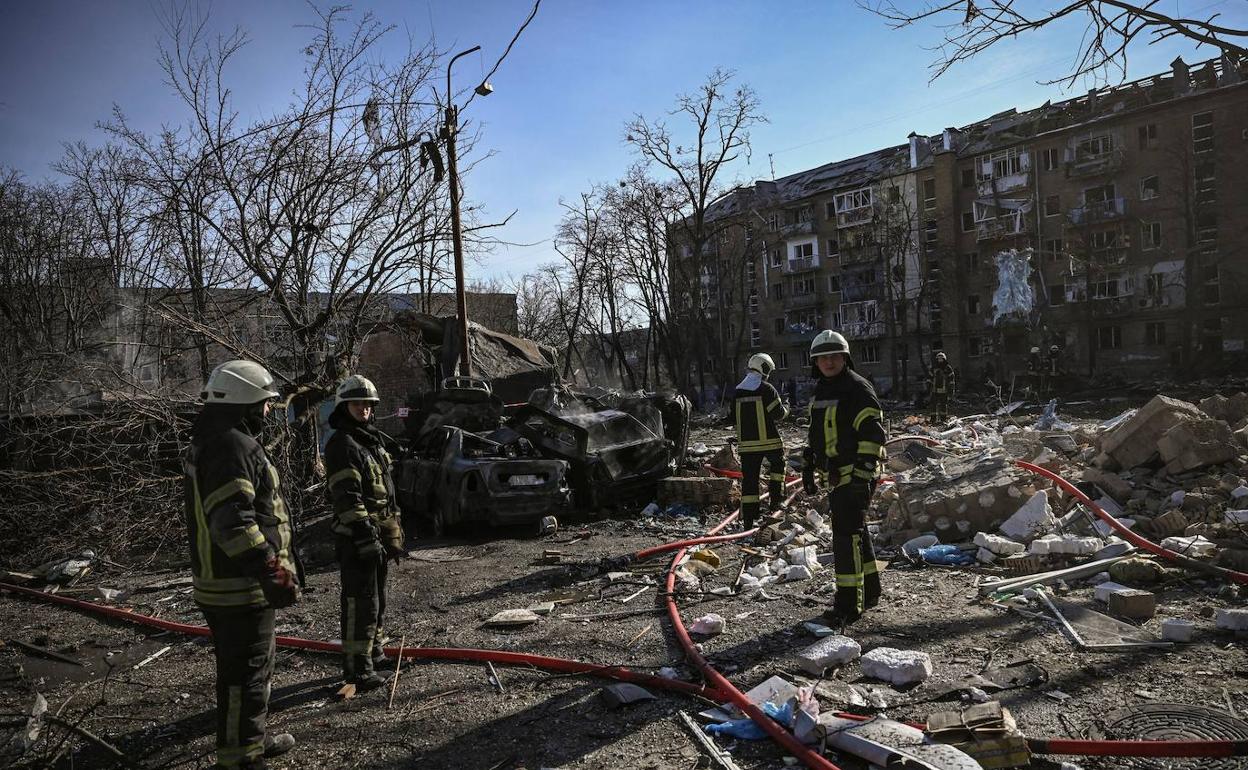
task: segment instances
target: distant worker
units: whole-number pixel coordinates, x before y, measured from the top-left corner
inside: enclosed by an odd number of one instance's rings
[[[208,622],[215,651],[217,720],[216,768],[264,768],[264,758],[288,752],[296,743],[291,734],[266,735],[266,720],[275,656],[275,610],[293,605],[301,598],[292,548],[292,531],[277,472],[258,440],[272,399],[277,398],[270,373],[252,361],[233,360],[216,367],[209,377],[200,396],[204,405],[195,422],[185,465],[185,494],[194,598]]]
[[[1048,360],[1048,374],[1052,377],[1057,377],[1060,373],[1060,347],[1055,344],[1050,346]]]
[[[765,353],[752,355],[747,364],[748,372],[734,390],[732,409],[734,416],[742,469],[741,490],[741,508],[743,527],[748,530],[754,526],[760,507],[760,477],[763,461],[767,460],[769,476],[769,509],[775,511],[782,501],[785,476],[785,457],[783,445],[776,423],[788,416],[789,410],[784,406],[778,393],[767,380],[775,368],[774,360]]]
[[[824,330],[817,335],[811,345],[812,376],[816,384],[810,407],[810,422],[803,474],[804,486],[808,494],[816,494],[815,470],[826,469],[832,488],[828,494],[833,531],[836,589],[833,607],[823,614],[828,623],[842,626],[858,619],[865,610],[877,605],[881,597],[881,586],[872,545],[865,519],[885,455],[884,444],[886,440],[881,405],[871,384],[855,371],[847,340],[834,330]]]
[[[334,515],[335,550],[340,569],[341,583],[340,614],[344,677],[360,693],[381,687],[390,680],[378,674],[376,668],[387,661],[382,648],[388,559],[405,557],[403,534],[392,475],[393,458],[385,446],[386,438],[372,422],[374,406],[380,399],[373,382],[356,374],[345,379],[336,391],[335,406],[328,423],[336,430],[326,445],[325,457],[328,492]]]
[[[955,370],[948,361],[946,355],[942,350],[935,354],[935,361],[932,371],[932,399],[933,421],[942,422],[948,418],[949,403],[955,392],[957,383],[957,375]]]

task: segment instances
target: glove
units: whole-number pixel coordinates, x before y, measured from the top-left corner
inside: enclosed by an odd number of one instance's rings
[[[815,479],[814,456],[813,450],[807,446],[803,453],[803,462],[802,475],[803,489],[807,495],[815,495],[819,492]]]
[[[264,571],[259,578],[260,586],[266,601],[272,608],[279,609],[291,606],[297,603],[301,597],[301,592],[294,574],[287,568],[279,564],[276,556],[272,556],[265,562]]]
[[[405,538],[401,524],[396,516],[380,521],[379,526],[382,547],[387,558],[394,560],[407,558],[408,554],[403,545]]]
[[[383,561],[384,557],[381,543],[376,528],[370,521],[359,520],[352,527],[353,534],[352,539],[356,549],[357,556],[363,561]]]

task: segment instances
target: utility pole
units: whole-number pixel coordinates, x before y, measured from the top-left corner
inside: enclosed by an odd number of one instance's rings
[[[451,67],[457,59],[480,50],[480,45],[456,54],[448,63],[446,76],[447,100],[444,129],[447,145],[454,260],[457,316],[460,338],[460,359],[459,372],[463,377],[471,376],[471,367],[463,255],[462,230],[460,215],[460,194],[457,169],[456,138],[458,127],[458,109],[453,103],[451,87]],[[479,87],[478,92],[484,89]]]

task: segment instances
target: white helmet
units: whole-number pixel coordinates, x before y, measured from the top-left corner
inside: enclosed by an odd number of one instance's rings
[[[253,404],[279,397],[279,393],[272,389],[273,379],[270,373],[260,364],[245,360],[232,360],[217,366],[209,376],[201,393],[201,400],[206,404]]]
[[[1039,354],[1041,349],[1037,346],[1033,346],[1030,351],[1031,354]]]
[[[848,342],[844,336],[834,330],[822,330],[812,341],[810,350],[811,376],[816,378],[821,376],[815,359],[820,356],[825,356],[840,353],[845,355],[847,369],[855,369],[854,361],[850,353]]]
[[[947,360],[946,354],[942,351],[938,351],[935,355],[935,361],[942,362]]]
[[[769,376],[775,369],[775,363],[771,356],[765,353],[759,353],[752,356],[749,360],[747,366],[748,369],[759,373],[765,378]]]
[[[335,398],[335,407],[344,402],[355,401],[379,402],[380,400],[377,389],[369,379],[359,375],[352,375],[343,381],[336,391]]]

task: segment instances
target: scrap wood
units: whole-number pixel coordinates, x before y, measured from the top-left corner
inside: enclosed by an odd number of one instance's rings
[[[423,706],[413,709],[410,705],[403,715],[405,717],[416,714],[436,708],[439,704],[434,703],[450,695],[463,692],[465,688],[456,688],[433,695],[426,699]]]
[[[665,611],[662,608],[654,607],[653,608],[617,611],[598,613],[583,615],[560,614],[558,618],[575,622],[586,622],[599,619],[627,617],[636,615],[657,613]]]
[[[43,657],[60,662],[81,667],[83,664],[77,660],[45,648],[15,639],[11,639],[7,642],[18,647],[37,656]]]
[[[635,645],[652,629],[654,624],[653,623],[646,626],[629,641],[626,646],[627,648],[631,648]]]
[[[387,704],[387,710],[392,709],[395,695],[401,672],[401,664],[403,656],[401,654],[396,656],[395,663],[395,672],[392,678],[389,696]],[[402,650],[405,646],[406,634],[401,635],[399,649]]]
[[[1126,559],[1134,554],[1134,550],[1121,555],[1092,561],[1072,567],[1019,577],[1001,581],[980,583],[979,592],[984,595],[1005,591],[1017,592],[1023,589],[1063,579],[1087,577],[1103,571],[1113,564]]]
[[[501,681],[501,679],[492,661],[487,660],[486,662],[489,673],[489,678],[491,683],[497,690],[499,694],[505,693],[505,689]]]
[[[629,602],[636,598],[651,588],[651,586],[644,586],[632,594],[624,598],[619,600],[620,604],[624,604]]]
[[[678,715],[702,748],[706,750],[710,757],[726,770],[740,770],[740,766],[735,763],[729,753],[718,746],[710,737],[706,735],[690,717],[682,711]]]
[[[110,743],[77,724],[73,723],[54,715],[45,715],[44,718],[49,722],[60,726],[77,734],[95,745],[110,755],[117,761],[127,767],[136,768],[140,766],[133,760]]]
[[[172,649],[172,645],[168,645],[147,657],[135,665],[134,665],[132,670],[136,670],[155,660],[163,655],[171,649]]]

